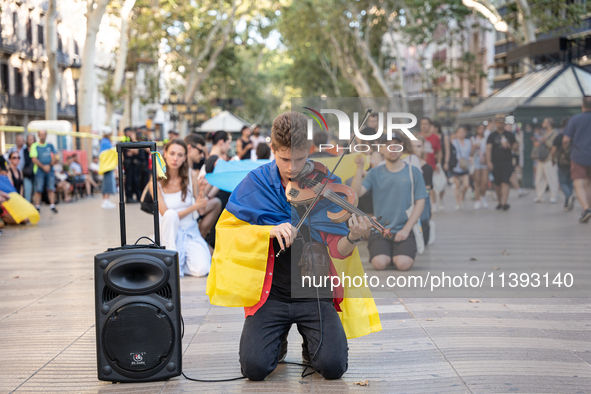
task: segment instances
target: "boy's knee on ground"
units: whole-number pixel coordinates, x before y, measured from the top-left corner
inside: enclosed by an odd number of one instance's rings
[[[240,360],[242,373],[245,377],[252,381],[262,381],[275,369],[270,366],[267,361],[256,358],[251,358],[253,359]]]

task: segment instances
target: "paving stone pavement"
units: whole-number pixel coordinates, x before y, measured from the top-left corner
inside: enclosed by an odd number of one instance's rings
[[[384,331],[349,341],[349,369],[341,379],[329,382],[317,374],[301,379],[301,366],[282,364],[263,382],[236,381],[221,383],[197,383],[178,377],[164,382],[113,384],[97,380],[94,315],[93,256],[119,243],[118,210],[100,210],[100,200],[96,198],[59,206],[60,213],[54,216],[44,205],[39,225],[6,228],[0,240],[0,393],[58,392],[63,393],[177,393],[181,392],[262,393],[362,392],[369,393],[591,393],[591,298],[481,298],[479,303],[469,303],[470,297],[442,298],[420,298],[400,297],[393,291],[376,299]],[[508,267],[526,258],[540,261],[541,267],[550,267],[567,259],[575,261],[587,274],[591,247],[591,224],[577,224],[578,210],[566,214],[559,205],[533,204],[530,198],[519,199],[512,195],[510,212],[464,210],[453,212],[450,200],[446,212],[433,214],[437,225],[437,240],[418,260],[410,273],[419,273],[475,258],[482,267]],[[239,376],[238,344],[244,319],[242,309],[211,306],[205,294],[205,279],[186,277],[181,280],[185,335],[183,341],[183,367],[187,375],[203,379],[218,379]],[[133,205],[128,207],[128,241],[152,233],[150,217]],[[300,362],[301,339],[294,328],[290,334],[287,361]],[[396,275],[395,269],[377,273],[368,263],[367,247],[362,244],[360,249],[368,275]],[[355,385],[364,380],[370,381],[368,386]]]

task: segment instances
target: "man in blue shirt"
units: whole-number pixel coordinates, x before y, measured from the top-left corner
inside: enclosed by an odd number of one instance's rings
[[[572,117],[564,130],[563,144],[565,150],[572,144],[571,155],[571,176],[578,199],[583,209],[579,222],[585,223],[591,219],[591,113],[591,97],[584,97],[582,108],[583,112]]]
[[[35,193],[34,200],[35,206],[40,212],[40,202],[43,191],[47,190],[51,211],[57,213],[55,206],[55,178],[53,169],[53,165],[58,161],[57,151],[52,144],[46,142],[47,134],[45,130],[38,131],[39,142],[33,144],[31,148],[30,157],[35,165],[34,168],[34,179]]]
[[[382,150],[386,164],[371,168],[362,181],[363,163],[363,158],[357,157],[356,162],[358,168],[351,185],[359,197],[371,190],[373,198],[374,215],[390,222],[387,226],[396,235],[391,239],[384,238],[379,234],[372,234],[367,241],[370,254],[370,261],[376,270],[383,270],[392,263],[399,270],[404,271],[410,269],[413,263],[417,250],[415,237],[412,231],[413,227],[420,217],[425,206],[425,200],[428,196],[423,177],[419,169],[401,161],[401,155],[410,149],[410,142],[405,136],[393,133],[391,144]],[[409,218],[406,212],[412,205],[414,200],[414,208]],[[399,147],[392,144],[401,144],[405,150],[399,152]],[[411,196],[411,191],[414,187],[414,195]]]

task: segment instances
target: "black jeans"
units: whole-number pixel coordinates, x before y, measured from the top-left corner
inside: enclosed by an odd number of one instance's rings
[[[287,336],[292,324],[296,324],[301,335],[307,339],[309,353],[311,358],[317,350],[320,339],[320,327],[318,315],[318,305],[316,301],[290,303],[270,299],[253,315],[246,318],[241,337],[239,354],[242,372],[248,379],[256,381],[262,380],[274,370],[277,366],[283,339]],[[348,349],[346,335],[332,301],[321,300],[322,328],[323,336],[321,345],[311,364],[314,369],[327,379],[339,379],[347,370]]]

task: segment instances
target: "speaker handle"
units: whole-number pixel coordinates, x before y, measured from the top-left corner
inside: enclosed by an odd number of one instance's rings
[[[156,151],[156,142],[121,142],[117,144],[119,180],[119,207],[120,223],[121,245],[122,247],[126,246],[126,234],[125,211],[124,185],[123,176],[123,151],[127,149],[140,149],[149,148],[152,156],[152,171],[153,191],[155,191],[153,197],[154,227],[155,237],[154,241],[157,246],[160,246],[159,214],[157,186]]]

